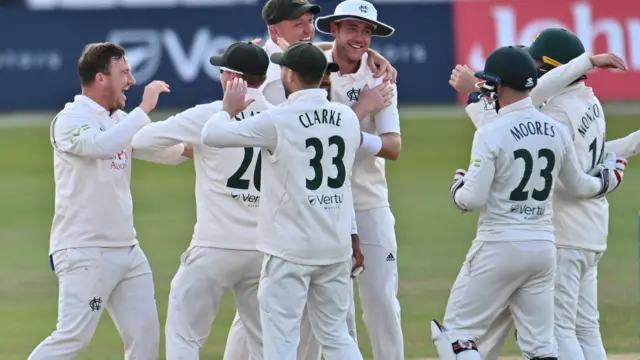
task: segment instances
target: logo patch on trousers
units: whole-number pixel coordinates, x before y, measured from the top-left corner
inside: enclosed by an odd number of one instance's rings
[[[101,298],[96,298],[94,297],[89,303],[89,305],[92,311],[98,311],[101,309],[101,305],[102,301]]]
[[[391,253],[387,256],[386,261],[396,261],[396,260],[392,253]]]

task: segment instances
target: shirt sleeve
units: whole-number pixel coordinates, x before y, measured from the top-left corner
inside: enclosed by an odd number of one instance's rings
[[[355,207],[354,210],[352,213],[352,229],[351,234],[358,234],[357,224],[355,212]]]
[[[629,158],[637,155],[640,151],[640,130],[639,130],[623,138],[613,140],[605,142],[605,152],[614,152],[618,157]]]
[[[210,116],[217,110],[219,110],[219,106],[213,105],[196,106],[170,117],[163,121],[154,122],[145,126],[133,137],[132,144],[133,148],[139,150],[159,150],[168,148],[181,143],[199,144],[201,140],[201,135],[204,125]]]
[[[458,189],[454,196],[454,200],[459,207],[470,211],[484,206],[488,197],[495,173],[495,155],[491,150],[482,132],[476,131],[473,142],[471,156],[471,162],[462,187]]]
[[[278,105],[287,100],[286,95],[284,87],[281,81],[274,80],[265,85],[262,92],[268,102],[274,105]]]
[[[564,89],[577,79],[589,71],[593,68],[588,53],[583,53],[582,55],[572,60],[568,63],[555,68],[549,71],[543,76],[539,78],[537,86],[531,92],[531,97],[536,108],[540,108],[550,97],[554,96]]]
[[[565,141],[565,152],[563,162],[558,174],[558,178],[562,183],[563,188],[562,189],[563,193],[574,196],[578,198],[589,198],[597,195],[603,190],[601,180],[587,174],[580,167],[575,151],[574,146],[567,138]]]
[[[172,146],[165,148],[157,150],[141,149],[137,148],[133,148],[132,152],[132,156],[138,159],[155,163],[169,165],[178,165],[189,158],[182,156],[184,149],[184,144],[177,144]]]
[[[391,104],[387,107],[379,112],[373,115],[373,119],[376,126],[377,132],[379,136],[386,133],[400,133],[400,123],[398,107],[397,90],[397,86],[393,83],[393,96]]]
[[[277,145],[277,131],[269,111],[263,112],[242,121],[231,121],[230,115],[225,111],[219,111],[208,120],[203,129],[201,136],[202,143],[207,146],[220,148],[229,147],[260,147],[268,150],[274,152]]]
[[[465,109],[466,112],[474,124],[478,129],[483,126],[497,119],[498,115],[494,109],[485,109],[485,102],[482,98],[480,101],[467,105]]]
[[[124,149],[129,147],[134,136],[139,130],[151,121],[143,110],[136,108],[117,124],[111,128],[103,131],[96,125],[81,114],[72,112],[62,113],[52,122],[51,129],[52,143],[56,150],[82,157],[107,160],[112,158]]]

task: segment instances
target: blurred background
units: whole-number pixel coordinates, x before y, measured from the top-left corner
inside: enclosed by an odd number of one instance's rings
[[[208,64],[209,56],[221,53],[233,42],[268,36],[260,13],[265,0],[0,0],[0,178],[0,360],[23,360],[56,326],[57,282],[48,262],[48,241],[53,209],[52,153],[48,126],[54,115],[80,91],[76,66],[85,43],[113,40],[125,47],[138,86],[160,78],[171,85],[171,94],[163,95],[151,118],[158,121],[193,105],[222,98],[218,69]],[[428,0],[371,0],[377,8],[379,19],[395,27],[397,32],[389,39],[375,39],[372,47],[389,59],[399,72],[398,89],[404,150],[398,161],[387,163],[390,199],[395,217],[398,243],[399,289],[407,359],[417,359],[435,355],[429,332],[429,319],[442,317],[448,294],[476,230],[477,213],[461,214],[449,203],[448,189],[455,169],[467,166],[474,127],[464,114],[462,101],[447,83],[452,69],[458,62],[480,70],[487,55],[499,45],[530,44],[537,33],[546,27],[564,27],[578,34],[589,53],[614,52],[626,60],[629,72],[593,71],[587,81],[604,104],[609,140],[640,130],[640,0],[478,0],[456,1]],[[179,263],[180,254],[188,247],[195,220],[194,173],[190,160],[176,167],[151,164],[135,160],[132,183],[137,234],[154,272],[159,314],[164,324],[169,285]],[[623,186],[608,198],[611,205],[609,247],[602,260],[599,274],[602,333],[611,359],[638,360],[638,218],[640,167],[630,158]],[[111,321],[105,315],[91,345],[80,360],[122,360],[122,342]],[[202,360],[221,359],[228,327],[235,312],[231,295],[222,305],[209,340],[202,351]],[[359,341],[366,358],[372,357],[366,330],[358,315]],[[130,109],[139,103],[143,87],[134,86],[127,94]],[[326,16],[334,10],[338,0],[317,0]],[[504,354],[516,355],[518,350],[511,337]],[[316,41],[331,40],[318,34]]]
[[[75,81],[77,60],[85,43],[100,41],[115,41],[126,47],[138,83],[143,84],[157,78],[167,81],[172,86],[172,94],[160,103],[165,107],[181,107],[220,98],[219,71],[208,63],[209,56],[222,52],[232,42],[267,36],[266,28],[260,17],[263,0],[4,0],[0,20],[3,37],[0,46],[0,81],[12,84],[12,91],[0,98],[0,110],[59,108],[79,90]],[[582,39],[588,52],[615,52],[627,61],[631,72],[625,74],[606,72],[593,73],[591,84],[597,87],[600,98],[609,101],[630,101],[640,99],[640,2],[628,0],[498,0],[494,1],[474,0],[459,1],[429,0],[374,0],[380,19],[397,28],[394,37],[374,40],[373,47],[390,60],[400,73],[399,102],[404,105],[453,104],[457,98],[447,83],[451,68],[457,63],[464,63],[475,69],[481,68],[487,55],[496,47],[511,44],[529,44],[540,30],[549,27],[563,27],[571,29]],[[319,0],[324,15],[333,12],[338,0]],[[143,87],[130,92],[129,97],[135,99]],[[316,40],[329,40],[320,33]]]

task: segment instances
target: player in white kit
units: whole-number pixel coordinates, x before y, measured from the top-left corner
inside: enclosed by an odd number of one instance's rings
[[[271,55],[271,61],[282,66],[282,82],[291,94],[285,102],[276,108],[241,122],[230,122],[230,117],[243,108],[244,96],[237,88],[243,86],[235,83],[225,92],[224,111],[214,115],[203,129],[202,140],[205,145],[223,147],[257,146],[262,148],[263,166],[260,212],[257,249],[265,254],[259,291],[264,349],[264,359],[269,360],[293,360],[297,358],[297,349],[300,338],[300,323],[306,303],[314,335],[321,342],[325,359],[363,359],[356,344],[349,335],[346,320],[349,298],[352,247],[350,236],[356,230],[350,186],[351,170],[361,136],[357,117],[351,109],[343,105],[328,102],[326,90],[317,89],[325,71],[337,71],[337,65],[328,63],[322,51],[311,43],[303,42],[290,46],[285,53]]]
[[[260,199],[261,167],[262,159],[259,148],[253,147],[219,149],[201,144],[201,134],[207,120],[216,113],[223,110],[222,100],[196,106],[163,121],[155,122],[141,129],[132,140],[135,147],[161,150],[182,142],[193,144],[196,186],[197,219],[190,247],[182,256],[180,268],[172,281],[165,329],[167,360],[194,360],[199,358],[199,351],[208,338],[222,297],[230,290],[234,293],[239,314],[247,330],[250,355],[253,360],[262,360],[261,328],[257,294],[261,268],[262,254],[256,250],[258,210]],[[248,83],[247,95],[255,100],[248,107],[234,116],[234,121],[243,121],[272,107],[257,88],[265,81],[269,58],[263,49],[253,43],[239,42],[229,46],[223,55],[211,57],[211,64],[221,67],[221,81],[223,88],[234,79],[243,79]]]
[[[524,50],[510,46],[497,49],[487,59],[484,70],[475,76],[484,80],[481,89],[483,96],[495,102],[498,119],[476,131],[474,138],[469,172],[458,170],[451,186],[452,201],[462,212],[480,210],[477,234],[451,292],[445,313],[443,325],[432,322],[432,336],[441,360],[481,359],[475,343],[489,328],[496,315],[506,308],[512,313],[519,336],[518,343],[526,359],[558,359],[553,334],[553,285],[556,261],[552,220],[552,198],[557,179],[573,197],[599,197],[616,189],[622,178],[622,172],[615,170],[615,153],[607,154],[605,164],[599,165],[595,177],[583,173],[576,157],[568,130],[560,123],[536,111],[528,93],[537,83],[537,71],[532,58]]]
[[[400,305],[397,298],[398,286],[397,245],[394,228],[395,220],[389,204],[385,170],[385,160],[396,160],[401,150],[400,122],[397,104],[397,90],[395,85],[390,84],[393,94],[390,104],[379,111],[368,113],[358,113],[363,134],[363,143],[357,154],[353,180],[354,203],[362,250],[367,262],[367,271],[358,278],[359,292],[363,313],[363,317],[372,345],[374,358],[378,360],[404,360],[404,347],[401,323]],[[327,58],[340,66],[340,72],[331,75],[331,99],[359,110],[357,103],[362,92],[380,85],[384,80],[375,77],[367,65],[368,56],[366,52],[370,45],[373,37],[389,37],[395,32],[392,27],[379,21],[375,7],[369,2],[361,0],[346,0],[337,5],[334,14],[316,19],[317,31],[332,35],[335,39],[333,49],[326,51]]]
[[[597,303],[597,267],[598,261],[605,249],[608,229],[608,204],[605,198],[578,200],[567,195],[563,187],[558,185],[554,207],[554,222],[558,260],[555,281],[555,334],[560,359],[607,359],[599,331]],[[537,37],[529,50],[540,66],[540,75],[544,74],[534,92],[544,92],[543,96],[537,96],[542,112],[568,126],[579,162],[583,171],[589,171],[602,161],[603,152],[612,151],[622,157],[617,160],[617,168],[622,172],[626,163],[624,158],[634,155],[640,146],[640,130],[622,139],[605,142],[605,121],[602,107],[590,88],[581,81],[586,78],[583,74],[595,65],[626,70],[622,60],[611,54],[605,54],[589,57],[578,37],[563,29],[552,28],[544,31]],[[512,325],[511,314],[506,308],[496,318],[488,331],[477,344],[484,360],[497,359]],[[468,111],[478,128],[489,121],[492,117],[481,110]]]
[[[313,41],[315,33],[313,16],[321,11],[321,6],[302,0],[270,0],[265,3],[262,12],[262,18],[268,28],[269,37],[264,46],[265,51],[270,55],[283,52],[283,48],[299,41]],[[237,313],[228,334],[224,356],[224,360],[249,360],[248,348],[246,344],[246,335]],[[357,114],[363,113],[376,112],[388,105],[391,91],[391,87],[383,84],[375,88],[367,89],[361,93],[360,98],[354,108]],[[267,79],[260,88],[267,100],[274,105],[278,105],[285,101],[288,95],[280,79],[281,71],[279,65],[271,63],[267,73]],[[299,360],[320,360],[321,350],[319,342],[313,338],[310,325],[305,311],[301,326],[301,338],[298,355]],[[396,70],[379,54],[371,49],[366,49],[369,55],[367,64],[372,70],[376,70],[373,76],[394,82],[397,74]],[[355,318],[351,316],[349,322],[351,335],[356,339],[355,326]],[[317,43],[322,48],[331,48],[332,43]],[[353,307],[349,313],[353,316]]]
[[[125,91],[135,83],[123,48],[113,43],[95,43],[86,46],[79,61],[78,70],[81,82],[82,94],[75,97],[52,121],[50,139],[54,149],[55,207],[50,240],[50,263],[59,280],[58,318],[55,331],[31,353],[28,360],[74,360],[90,343],[105,308],[108,312],[124,342],[125,358],[132,360],[158,360],[160,331],[151,270],[145,255],[139,245],[133,223],[133,207],[130,189],[131,157],[162,163],[176,164],[186,159],[183,145],[179,144],[158,152],[143,151],[131,148],[131,140],[135,133],[151,121],[147,114],[155,108],[160,93],[169,91],[168,85],[161,81],[154,81],[145,88],[141,105],[128,114],[121,110],[125,104]]]

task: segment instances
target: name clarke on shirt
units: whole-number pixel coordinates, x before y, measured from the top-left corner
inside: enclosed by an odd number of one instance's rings
[[[339,127],[341,119],[341,113],[334,110],[321,109],[323,110],[315,110],[311,113],[307,111],[299,116],[299,121],[303,127],[308,128],[318,124],[327,124],[334,125]]]

